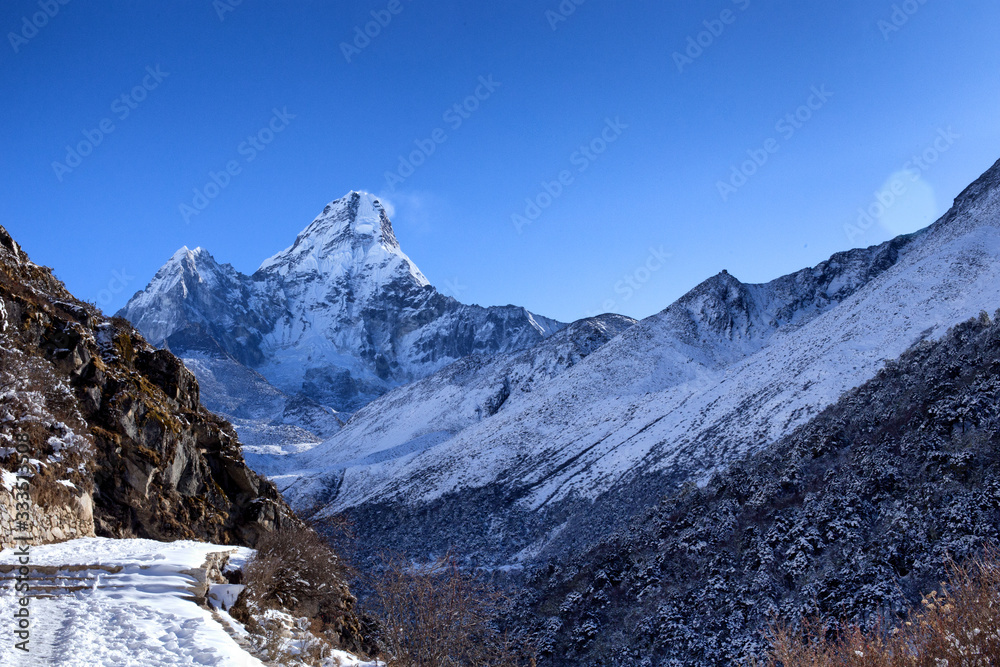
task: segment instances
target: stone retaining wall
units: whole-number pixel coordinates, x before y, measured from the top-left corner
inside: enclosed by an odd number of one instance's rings
[[[12,547],[24,542],[25,535],[29,536],[27,543],[31,546],[59,542],[80,537],[95,537],[92,496],[77,490],[70,503],[53,506],[41,506],[33,502],[29,511],[30,517],[27,523],[27,533],[20,529],[16,520],[15,501],[13,493],[0,486],[0,550]],[[20,538],[22,542],[15,542],[15,538]]]

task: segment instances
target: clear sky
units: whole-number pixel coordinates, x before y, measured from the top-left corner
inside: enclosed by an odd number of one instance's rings
[[[876,243],[926,224],[946,210],[955,195],[1000,157],[1000,4],[986,0],[843,0],[836,2],[744,0],[602,2],[598,0],[507,0],[495,3],[420,0],[236,1],[6,0],[0,9],[1,221],[37,262],[52,266],[73,292],[113,313],[182,245],[203,247],[246,273],[286,246],[329,202],[357,188],[386,198],[403,248],[438,288],[469,303],[522,305],[565,321],[608,310],[641,317],[655,313],[702,280],[724,269],[746,282],[761,282],[821,261],[837,251]],[[851,229],[861,207],[877,215]]]

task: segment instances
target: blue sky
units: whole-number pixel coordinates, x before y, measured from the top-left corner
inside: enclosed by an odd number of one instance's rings
[[[838,250],[874,244],[928,223],[1000,155],[1000,53],[995,34],[1000,8],[993,0],[791,2],[728,0],[680,3],[549,0],[470,3],[403,0],[273,2],[10,0],[0,10],[0,99],[2,143],[0,221],[38,262],[52,266],[73,292],[113,313],[182,245],[201,246],[247,273],[284,247],[331,201],[356,188],[377,193],[393,205],[397,233],[406,252],[439,288],[473,304],[519,304],[564,321],[609,310],[641,318],[655,313],[705,278],[725,269],[747,283],[764,281],[821,261]],[[861,208],[877,215],[852,229]]]

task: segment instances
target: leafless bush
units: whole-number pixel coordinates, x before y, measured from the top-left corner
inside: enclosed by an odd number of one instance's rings
[[[475,573],[462,572],[449,557],[426,566],[414,566],[401,557],[384,557],[380,572],[372,584],[376,614],[382,622],[381,639],[390,667],[518,667],[535,664],[530,652],[524,643],[498,630],[495,620],[505,600],[499,591]]]
[[[283,610],[298,616],[321,619],[325,624],[338,624],[343,621],[343,617],[352,611],[353,601],[347,592],[346,581],[349,574],[348,568],[335,552],[313,531],[306,528],[288,527],[263,535],[257,545],[257,553],[247,564],[244,570],[245,593],[247,604],[261,610],[274,609]]]
[[[894,628],[878,626],[865,631],[853,625],[832,632],[829,625],[816,620],[807,621],[799,630],[780,625],[772,633],[771,650],[766,663],[770,667],[978,667],[1000,664],[1000,554],[994,549],[988,549],[984,555],[965,566],[949,563],[949,581],[923,599],[920,607],[912,612],[904,623]]]

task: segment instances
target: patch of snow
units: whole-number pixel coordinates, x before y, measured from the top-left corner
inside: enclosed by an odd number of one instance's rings
[[[245,586],[233,584],[215,584],[210,587],[208,597],[209,601],[213,608],[218,610],[227,611],[235,604],[240,593],[244,590]]]
[[[13,491],[18,480],[17,475],[10,471],[4,469],[0,469],[0,482],[7,491]]]

